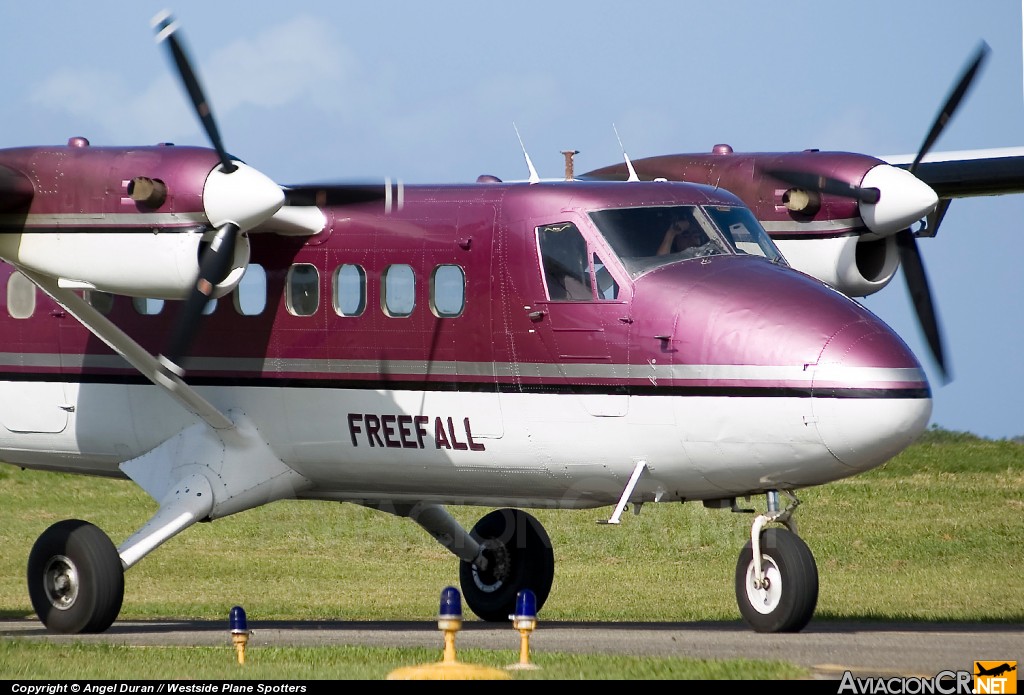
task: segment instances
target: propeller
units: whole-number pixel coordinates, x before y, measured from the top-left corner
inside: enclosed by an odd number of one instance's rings
[[[764,173],[796,187],[856,199],[862,204],[861,215],[870,229],[881,234],[895,233],[903,273],[921,327],[944,382],[948,383],[950,376],[946,363],[942,335],[923,262],[911,224],[934,211],[941,205],[934,191],[915,176],[916,170],[950,121],[978,74],[990,50],[986,42],[981,42],[940,109],[912,164],[905,170],[884,164],[875,167],[866,174],[862,183],[871,183],[877,185],[855,185],[829,177],[806,172],[781,169],[763,169]],[[933,218],[941,220],[941,213]]]
[[[948,383],[951,377],[945,361],[943,340],[923,263],[915,235],[909,227],[898,232],[896,238],[905,279],[921,326],[934,358],[942,374],[943,380]],[[908,171],[913,175],[955,113],[967,92],[972,85],[990,51],[989,46],[983,41],[979,45],[936,117],[931,128]]]
[[[280,186],[258,171],[233,159],[225,149],[212,111],[178,34],[178,22],[168,13],[162,12],[153,19],[157,42],[166,45],[206,135],[219,157],[220,165],[210,172],[203,190],[203,204],[209,221],[215,232],[212,241],[201,250],[197,279],[180,313],[166,352],[158,357],[164,366],[179,375],[183,374],[181,363],[197,330],[203,309],[211,297],[217,285],[226,279],[232,267],[239,235],[270,219],[283,205],[285,196]]]

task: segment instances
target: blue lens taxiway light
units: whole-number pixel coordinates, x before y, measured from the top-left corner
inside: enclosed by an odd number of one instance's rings
[[[234,606],[230,612],[229,621],[232,633],[237,633],[248,632],[246,613],[243,608],[239,606]]]
[[[449,586],[444,589],[441,594],[439,617],[443,619],[450,619],[461,620],[462,614],[461,596],[458,590],[454,587]]]
[[[536,597],[533,591],[529,589],[524,589],[518,592],[516,599],[515,618],[526,619],[535,619],[537,616]]]

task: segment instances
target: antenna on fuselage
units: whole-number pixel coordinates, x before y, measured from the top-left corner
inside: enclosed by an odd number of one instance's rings
[[[627,181],[639,181],[639,178],[634,168],[628,155],[625,150],[615,124],[613,123],[613,128],[625,161],[629,174]]]
[[[529,171],[530,176],[529,183],[539,183],[540,179],[536,170],[527,152],[515,123],[512,124],[514,128],[522,150],[524,154]]]

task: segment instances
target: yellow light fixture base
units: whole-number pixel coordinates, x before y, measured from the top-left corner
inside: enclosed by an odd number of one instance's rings
[[[511,679],[510,675],[503,670],[480,665],[469,664],[456,661],[444,661],[435,663],[398,668],[387,675],[387,680],[507,680]]]

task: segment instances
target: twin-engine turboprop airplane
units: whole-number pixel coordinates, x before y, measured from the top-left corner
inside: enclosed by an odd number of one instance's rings
[[[224,152],[211,112],[169,17],[157,23],[214,147],[94,147],[78,136],[63,146],[0,150],[0,257],[4,258],[0,319],[0,459],[29,468],[131,478],[160,504],[152,519],[119,546],[85,520],[64,520],[43,531],[29,555],[27,577],[31,602],[47,629],[62,633],[103,632],[120,614],[126,570],[185,528],[286,498],[353,502],[413,520],[457,557],[465,602],[484,621],[506,621],[521,589],[531,588],[542,608],[553,583],[554,555],[545,529],[523,508],[614,508],[607,521],[616,524],[627,505],[690,501],[737,510],[737,498],[765,495],[766,511],[756,515],[736,566],[735,589],[742,618],[757,632],[801,631],[812,618],[819,594],[817,564],[792,523],[797,491],[867,471],[892,458],[924,431],[931,412],[930,388],[920,363],[896,333],[854,300],[789,266],[748,207],[726,189],[680,182],[501,182],[489,176],[469,185],[305,186],[283,188]],[[444,509],[447,504],[494,507],[468,532]]]
[[[950,378],[939,322],[916,238],[934,235],[953,198],[1024,192],[1024,148],[929,154],[932,148],[975,81],[990,51],[983,42],[968,62],[945,100],[916,155],[880,158],[859,153],[810,150],[795,152],[737,152],[723,143],[705,153],[652,156],[605,167],[580,175],[587,180],[668,180],[693,182],[729,189],[751,209],[793,267],[820,279],[852,297],[867,297],[887,286],[901,266],[926,340],[943,378]]]

